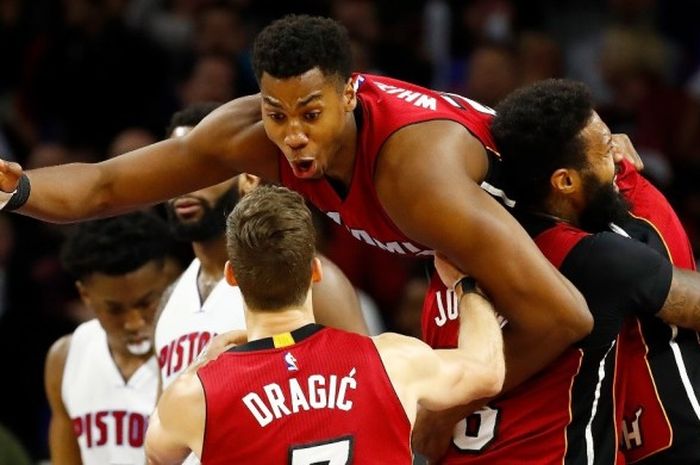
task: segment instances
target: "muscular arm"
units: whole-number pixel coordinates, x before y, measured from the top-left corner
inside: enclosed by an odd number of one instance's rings
[[[570,345],[588,334],[592,326],[592,318],[581,295],[542,255],[532,241],[511,215],[479,187],[475,180],[483,176],[485,155],[483,147],[460,126],[453,122],[437,121],[407,127],[396,133],[385,145],[378,161],[375,181],[380,201],[392,219],[409,237],[442,253],[463,271],[476,279],[481,287],[492,300],[498,312],[509,320],[503,332],[507,369],[504,390],[514,387],[550,363]]]
[[[145,441],[145,452],[149,465],[170,465],[181,464],[191,451],[201,458],[205,422],[206,408],[203,390],[195,371],[186,371],[181,374],[163,393],[153,414],[150,419]]]
[[[502,335],[496,316],[490,303],[479,294],[471,293],[460,297],[460,335],[457,349],[433,350],[426,344],[414,338],[392,334],[380,335],[374,339],[385,365],[409,418],[413,420],[416,415],[416,406],[437,410],[464,404],[478,398],[496,395],[503,385],[505,370]]]
[[[326,326],[333,327],[361,334],[368,334],[368,329],[364,320],[359,301],[354,288],[342,271],[332,262],[323,256],[319,256],[323,267],[323,279],[314,285],[312,295],[315,318],[318,323]]]
[[[70,336],[65,336],[53,344],[47,356],[45,366],[45,389],[51,410],[51,418],[49,428],[49,446],[52,465],[82,465],[79,446],[74,431],[71,419],[64,405],[61,392],[63,374],[71,338]]]
[[[186,136],[163,141],[96,164],[70,164],[27,171],[31,184],[31,194],[28,201],[18,212],[50,222],[66,222],[93,217],[114,215],[155,203],[223,181],[240,172],[248,172],[275,181],[277,176],[277,150],[265,135],[260,118],[259,95],[237,99],[224,105],[211,114]],[[0,167],[0,189],[11,193],[17,182],[19,165],[13,164],[14,170],[4,163]]]

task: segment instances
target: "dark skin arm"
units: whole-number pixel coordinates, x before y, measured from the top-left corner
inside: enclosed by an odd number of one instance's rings
[[[323,325],[357,333],[367,335],[368,331],[360,306],[358,298],[354,288],[345,275],[335,264],[323,256],[319,256],[323,267],[323,279],[319,282],[314,284],[312,296],[315,318],[318,323]]]
[[[53,344],[47,356],[45,367],[45,390],[52,414],[49,429],[49,444],[51,460],[54,465],[81,465],[82,463],[78,442],[74,432],[72,421],[64,405],[61,393],[62,378],[71,338],[70,336],[65,336]]]
[[[497,309],[510,322],[503,330],[507,370],[504,391],[513,388],[549,364],[569,346],[589,333],[592,327],[592,318],[580,293],[548,262],[516,220],[479,187],[475,179],[481,179],[485,172],[485,154],[482,145],[456,122],[436,121],[407,127],[398,132],[385,144],[378,161],[375,181],[380,201],[397,226],[411,238],[441,252],[462,271],[475,278]]]
[[[27,171],[32,187],[30,200],[20,209],[20,213],[50,222],[69,222],[82,219],[119,214],[224,181],[241,172],[248,172],[275,182],[278,175],[277,149],[266,136],[261,121],[259,95],[238,98],[226,104],[212,113],[186,136],[163,141],[96,164],[70,164]],[[13,192],[22,171],[19,164],[0,161],[0,191]]]
[[[698,331],[700,331],[700,273],[674,267],[670,290],[662,309],[656,315],[667,323]]]

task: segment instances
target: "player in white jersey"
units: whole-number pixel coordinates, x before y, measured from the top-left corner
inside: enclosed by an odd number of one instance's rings
[[[52,412],[49,434],[51,460],[54,465],[93,464],[143,465],[146,461],[143,450],[144,432],[157,397],[158,369],[150,338],[154,315],[163,292],[173,279],[165,265],[172,241],[166,223],[150,213],[139,212],[128,215],[81,224],[63,246],[62,255],[63,266],[75,277],[77,289],[85,305],[95,312],[96,318],[79,326],[72,335],[63,336],[51,348],[46,360],[45,374],[46,392]]]
[[[225,219],[240,197],[258,186],[260,179],[251,175],[243,174],[227,181],[171,200],[166,204],[170,223],[175,237],[192,243],[195,258],[186,271],[166,294],[161,312],[157,319],[154,341],[161,372],[162,388],[167,387],[195,358],[213,336],[226,331],[245,328],[241,294],[237,287],[229,286],[224,280],[223,271],[227,256],[225,244]],[[323,258],[326,277],[324,284],[314,288],[314,302],[318,321],[326,325],[366,334],[367,331],[354,290],[348,280],[336,266]],[[198,103],[174,114],[167,132],[172,137],[179,137],[186,134],[218,105],[214,103]]]

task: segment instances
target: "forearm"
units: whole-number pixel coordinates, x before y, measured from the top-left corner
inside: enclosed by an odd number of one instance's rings
[[[502,383],[505,369],[503,346],[503,340],[500,326],[493,308],[488,300],[476,292],[470,292],[459,297],[460,323],[460,331],[458,341],[459,349],[465,351],[472,358],[491,368]]]
[[[107,214],[107,208],[108,188],[102,183],[99,165],[76,163],[33,170],[26,172],[31,184],[31,193],[26,204],[16,211],[22,214],[46,221],[58,223],[70,222],[75,220],[96,217],[101,212]]]
[[[696,272],[674,268],[671,287],[663,307],[657,316],[667,323],[698,331],[700,331],[700,274]]]

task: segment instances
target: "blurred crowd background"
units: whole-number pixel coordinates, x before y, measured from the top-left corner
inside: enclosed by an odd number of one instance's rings
[[[615,132],[628,133],[646,163],[646,174],[672,200],[691,236],[695,250],[700,250],[700,190],[696,182],[700,168],[700,33],[694,9],[697,2],[666,2],[650,0],[521,0],[429,1],[301,0],[286,2],[275,0],[0,0],[0,154],[29,168],[81,161],[98,161],[160,140],[172,113],[196,101],[224,101],[257,91],[249,58],[254,35],[270,21],[288,12],[332,16],[347,26],[353,42],[355,70],[387,75],[463,95],[492,106],[518,86],[551,77],[566,77],[584,81],[592,90],[602,116]],[[57,251],[70,225],[49,225],[15,215],[0,214],[0,351],[3,363],[0,403],[0,423],[18,437],[36,461],[48,457],[46,435],[49,413],[43,391],[43,361],[51,343],[91,316],[81,305],[70,278],[62,271]],[[406,261],[361,244],[328,221],[319,221],[319,248],[346,272],[375,316],[373,326],[418,335],[421,304],[426,285],[424,264]],[[184,262],[189,259],[187,244],[177,252]]]

